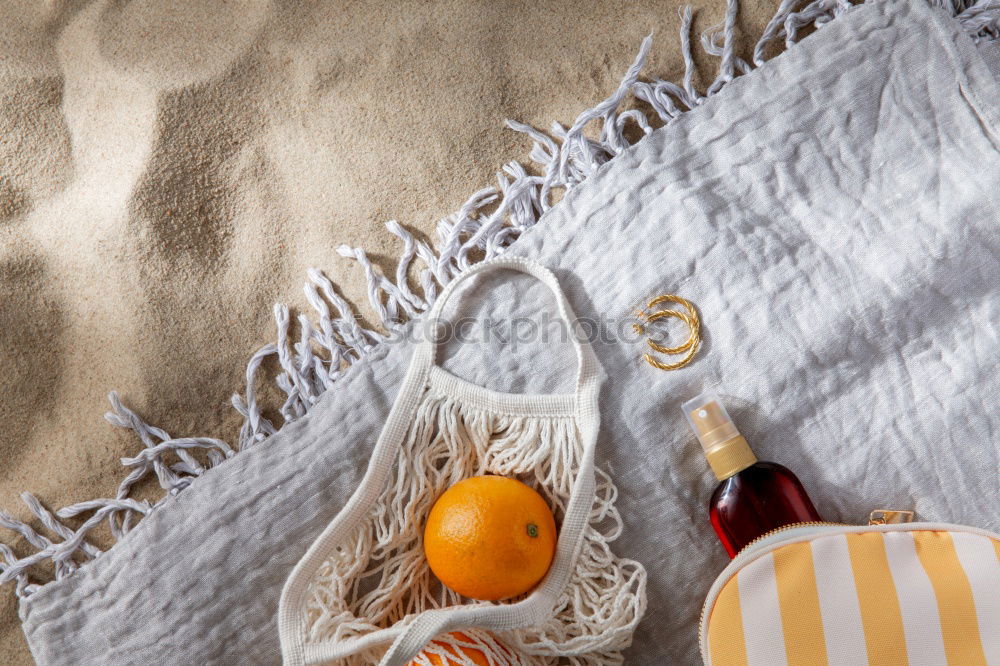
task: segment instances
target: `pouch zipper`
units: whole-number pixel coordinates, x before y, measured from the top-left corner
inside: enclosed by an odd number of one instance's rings
[[[716,589],[721,578],[734,567],[738,560],[745,561],[751,555],[749,551],[752,546],[758,545],[765,539],[779,533],[799,528],[817,527],[846,528],[845,534],[857,532],[920,531],[960,531],[1000,540],[1000,535],[991,531],[973,527],[948,523],[928,522],[890,523],[862,525],[816,521],[789,524],[770,531],[758,537],[742,548],[726,567],[716,578],[703,605],[699,621],[698,635],[699,647],[703,664],[708,664],[704,633],[706,616],[710,600],[714,601],[718,594]]]
[[[837,526],[852,526],[845,523],[822,521],[807,521],[803,522],[792,523],[775,528],[757,537],[740,549],[732,559],[734,560],[742,555],[753,546],[775,534],[792,529],[804,527]]]

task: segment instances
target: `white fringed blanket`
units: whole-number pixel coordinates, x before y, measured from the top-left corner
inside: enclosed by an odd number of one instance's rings
[[[827,519],[858,523],[875,508],[915,508],[921,518],[1000,529],[1000,289],[1000,120],[995,2],[949,13],[916,1],[873,1],[857,8],[831,0],[794,14],[784,5],[767,38],[789,36],[805,23],[824,24],[822,31],[769,62],[750,65],[732,55],[732,16],[721,32],[722,69],[707,99],[687,85],[636,82],[641,58],[616,94],[554,140],[532,130],[543,177],[511,169],[498,212],[471,219],[466,211],[443,229],[441,253],[407,240],[402,276],[415,255],[428,264],[421,295],[372,271],[372,290],[393,333],[389,342],[330,312],[344,307],[318,275],[312,293],[322,321],[292,346],[287,310],[278,309],[280,340],[256,357],[278,354],[288,423],[279,431],[262,417],[251,392],[237,405],[247,416],[238,456],[215,440],[172,440],[119,406],[117,420],[142,432],[148,448],[128,465],[138,474],[154,473],[176,492],[153,507],[126,499],[101,501],[60,514],[92,512],[94,524],[108,518],[123,538],[103,555],[85,547],[86,528],[74,532],[36,506],[55,537],[30,534],[40,554],[20,561],[7,554],[2,577],[19,583],[25,634],[40,664],[269,663],[279,659],[275,613],[282,584],[295,563],[356,487],[412,352],[405,319],[424,310],[438,288],[479,256],[507,252],[537,260],[555,270],[576,313],[598,324],[592,345],[609,376],[602,391],[598,465],[616,480],[623,530],[613,550],[647,567],[649,607],[625,663],[697,663],[697,616],[704,594],[726,560],[707,523],[705,505],[714,481],[678,410],[681,401],[715,385],[760,457],[785,463],[798,473]],[[503,391],[552,392],[566,373],[558,341],[497,335],[486,345],[464,344],[449,355],[448,369],[470,381]],[[680,371],[658,372],[641,360],[646,343],[626,333],[634,307],[663,292],[679,293],[699,306],[705,343],[695,362]],[[543,296],[532,284],[512,279],[489,291],[473,308],[499,322],[536,316]],[[642,113],[615,111],[631,90],[668,124],[628,149],[621,129],[630,122],[649,128]],[[28,579],[30,564],[54,560],[59,580],[40,586]],[[535,224],[552,187],[579,184]],[[580,130],[593,117],[606,121],[600,143],[586,140]],[[217,451],[210,460],[167,457],[197,447]]]

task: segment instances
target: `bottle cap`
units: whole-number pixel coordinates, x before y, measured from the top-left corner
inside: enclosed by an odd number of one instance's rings
[[[718,479],[724,480],[758,461],[749,446],[732,421],[724,407],[715,395],[706,392],[683,404],[682,409],[692,429],[698,437],[710,466]]]

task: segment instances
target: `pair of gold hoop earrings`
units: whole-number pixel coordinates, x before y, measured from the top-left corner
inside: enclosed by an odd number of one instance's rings
[[[701,325],[697,310],[691,302],[679,296],[671,294],[664,294],[654,298],[647,304],[646,308],[637,312],[636,316],[648,324],[661,319],[674,318],[681,320],[688,326],[689,335],[686,341],[679,346],[667,347],[648,337],[646,341],[649,347],[655,352],[666,355],[674,355],[685,354],[680,360],[672,363],[665,363],[655,358],[650,352],[643,355],[644,360],[652,366],[661,370],[673,370],[681,368],[689,364],[696,354],[700,346],[701,340],[700,333]],[[647,314],[647,311],[664,303],[674,303],[682,306],[686,311],[670,309],[661,309]],[[641,335],[647,331],[644,323],[633,324],[633,329]]]

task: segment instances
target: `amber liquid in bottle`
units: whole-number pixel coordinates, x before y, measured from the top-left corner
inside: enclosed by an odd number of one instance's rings
[[[720,482],[713,494],[709,506],[710,521],[717,535],[730,557],[735,557],[740,550],[756,539],[775,529],[797,523],[823,521],[800,481],[787,468],[775,463],[758,461],[746,441],[738,431],[718,399],[710,395],[702,395],[684,404],[684,412],[701,443],[710,466]]]
[[[725,479],[716,488],[709,504],[710,521],[719,539],[731,558],[752,541],[770,531],[790,524],[806,522],[817,522],[822,520],[798,478],[786,468],[778,464],[769,462],[757,462]]]

